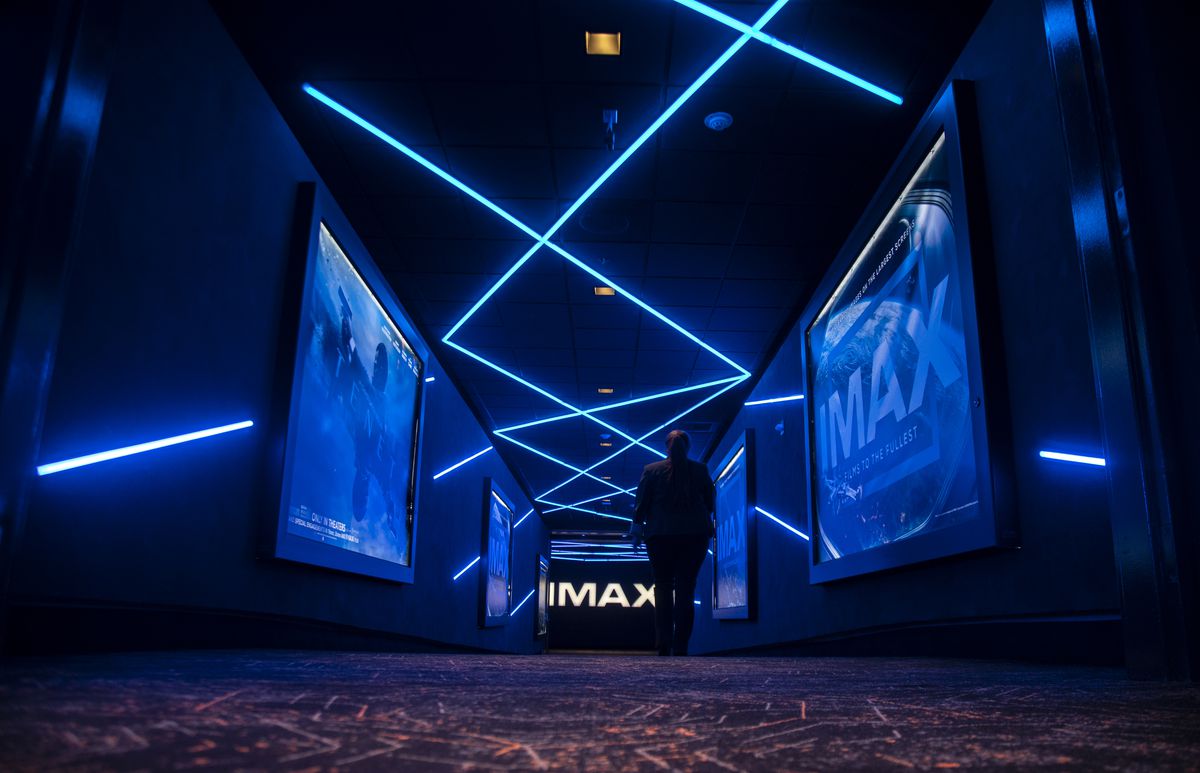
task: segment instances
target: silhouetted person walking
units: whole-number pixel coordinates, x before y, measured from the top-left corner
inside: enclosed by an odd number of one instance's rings
[[[659,655],[686,655],[694,620],[694,596],[697,577],[713,533],[714,485],[704,464],[687,459],[691,440],[685,431],[673,430],[667,436],[668,459],[645,466],[638,489],[633,534],[641,524],[654,576],[655,595],[656,641]]]

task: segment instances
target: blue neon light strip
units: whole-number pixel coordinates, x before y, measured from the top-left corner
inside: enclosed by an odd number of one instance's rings
[[[444,339],[445,343],[490,368],[525,386],[574,412],[574,414],[583,416],[627,440],[634,440],[630,435],[572,405],[521,377],[497,365],[454,342]],[[642,446],[656,455],[662,456],[661,452],[656,451],[648,446]]]
[[[710,395],[684,411],[669,419],[643,435],[637,440],[642,441],[671,424],[736,386],[749,377],[743,376]],[[535,497],[535,501],[566,507],[557,503],[547,502],[544,497],[570,483],[594,469],[633,447],[632,443],[608,455],[575,476],[564,481],[552,488]]]
[[[575,507],[579,505],[586,504],[599,500],[609,498],[614,495],[610,493],[604,493],[587,499],[578,501],[569,505],[548,509],[547,513]],[[623,489],[620,493],[635,497],[636,488]]]
[[[631,518],[619,516],[579,507],[574,507],[560,503],[541,499],[539,497],[538,501],[554,507],[556,512],[560,510],[567,510],[589,514],[604,518],[623,521],[624,522],[632,522]]]
[[[662,458],[663,452],[645,445],[642,441],[671,422],[697,408],[748,377],[749,372],[653,308],[589,267],[560,246],[547,241],[671,116],[772,18],[782,9],[788,0],[776,0],[753,26],[742,30],[743,34],[625,151],[544,234],[540,235],[503,209],[360,116],[308,84],[302,88],[307,94],[375,136],[482,204],[525,234],[535,239],[535,243],[467,312],[443,338],[444,342],[485,365],[565,407],[575,415],[583,415],[632,443],[607,457],[612,458],[637,445]],[[638,439],[576,407],[450,340],[456,331],[546,243],[554,251],[608,286],[627,297],[644,310],[735,369],[738,373],[727,387]],[[590,471],[607,459],[583,470],[502,434],[505,439],[575,471],[576,475],[545,494],[585,475],[620,491],[619,487],[590,475]],[[576,508],[580,511],[625,521],[630,519]],[[435,480],[471,459],[466,460],[435,475]],[[623,404],[655,398],[648,395]],[[594,410],[617,407],[611,404]],[[690,388],[670,392],[675,395]]]
[[[570,480],[574,480],[579,477],[586,476],[604,485],[612,487],[617,492],[623,491],[619,486],[587,472],[534,447],[512,438],[497,431],[494,435],[529,451],[578,473]],[[539,497],[535,497],[535,501],[553,504],[543,500]]]
[[[743,404],[746,406],[752,406],[802,400],[806,397],[802,394],[797,395],[748,401]]]
[[[1045,450],[1039,451],[1039,456],[1046,459],[1102,467],[1106,467],[1106,458],[1090,456]]]
[[[761,31],[695,0],[674,0],[678,3],[709,18],[731,27],[813,66],[887,100],[897,105],[903,104],[902,98],[865,80]]]
[[[635,404],[719,385],[723,385],[731,382],[744,380],[744,377],[739,375],[675,389],[600,406],[575,413],[563,414],[551,417],[531,421],[498,429],[497,432],[510,432],[587,415],[598,413]],[[666,458],[661,452],[655,452],[658,456]]]
[[[688,331],[608,278],[593,269],[556,244],[548,243],[548,247],[598,280],[603,282],[652,315],[702,348],[720,359],[746,378],[751,375],[747,370]]]
[[[763,15],[750,30],[746,32],[703,72],[696,82],[686,90],[618,158],[563,214],[542,236],[532,234],[537,241],[530,250],[483,295],[451,329],[442,339],[448,343],[450,338],[512,275],[525,262],[542,246],[548,244],[553,250],[556,246],[547,241],[640,147],[706,82],[739,50],[748,42],[754,32],[758,30],[779,12],[788,0],[777,0]],[[529,234],[527,227],[522,226],[522,230]],[[439,171],[439,176],[446,174]]]
[[[807,541],[811,541],[809,536],[801,532],[794,527],[768,512],[759,507],[755,506],[755,510],[759,513],[767,517],[803,539]]]
[[[540,235],[513,216],[472,188],[446,172],[398,140],[392,137],[368,121],[306,82],[301,88],[304,92],[399,151],[454,187],[466,194],[535,240],[539,239]]]
[[[647,562],[649,558],[640,558],[636,559],[628,558],[584,558],[560,557],[555,560],[567,562],[594,563],[628,563]]]
[[[72,469],[155,450],[192,441],[249,428],[255,424],[252,420],[244,421],[134,445],[86,455],[37,466],[36,471],[39,476],[45,476]]]
[[[534,512],[534,508],[530,508],[530,510],[523,515],[513,526],[514,531],[518,527]]]
[[[433,479],[436,480],[445,475],[479,457],[493,449],[493,445],[488,447],[460,461],[438,473],[433,476]]]
[[[481,557],[477,556],[457,573],[453,576],[452,580],[457,581],[460,577],[474,566],[480,561]]]
[[[545,238],[552,236],[603,184],[707,82],[715,75],[717,71],[755,35],[781,10],[788,0],[777,0],[758,20],[752,27],[746,26],[741,37],[737,40],[715,61],[653,122],[575,202],[546,233]]]
[[[533,596],[536,589],[531,589],[527,595],[515,606],[509,615],[515,615],[528,600]]]

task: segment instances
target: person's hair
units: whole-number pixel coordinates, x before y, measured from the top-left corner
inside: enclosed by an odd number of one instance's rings
[[[687,506],[692,496],[692,488],[690,484],[690,466],[688,462],[688,453],[690,449],[690,437],[685,431],[676,429],[670,432],[666,438],[668,474],[667,478],[668,482],[669,501],[676,507],[682,508]]]

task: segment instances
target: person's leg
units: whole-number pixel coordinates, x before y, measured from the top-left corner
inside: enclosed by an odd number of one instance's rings
[[[707,554],[709,539],[704,535],[689,536],[679,538],[674,580],[675,590],[673,651],[675,655],[686,655],[689,640],[693,629],[695,608],[694,599],[698,574]]]
[[[670,654],[673,638],[674,625],[672,600],[674,588],[674,552],[669,544],[669,539],[662,537],[650,537],[645,542],[651,565],[654,582],[656,648],[661,656]]]

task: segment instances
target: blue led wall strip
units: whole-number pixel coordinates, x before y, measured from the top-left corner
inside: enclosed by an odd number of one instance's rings
[[[36,468],[38,476],[45,476],[97,463],[125,457],[184,443],[249,428],[255,424],[252,420],[247,420],[230,424],[114,449],[41,465]]]
[[[788,54],[806,63],[897,105],[903,104],[903,99],[897,95],[860,78],[817,57],[747,25],[736,19],[695,0],[674,0],[679,4],[752,37],[759,41]]]

